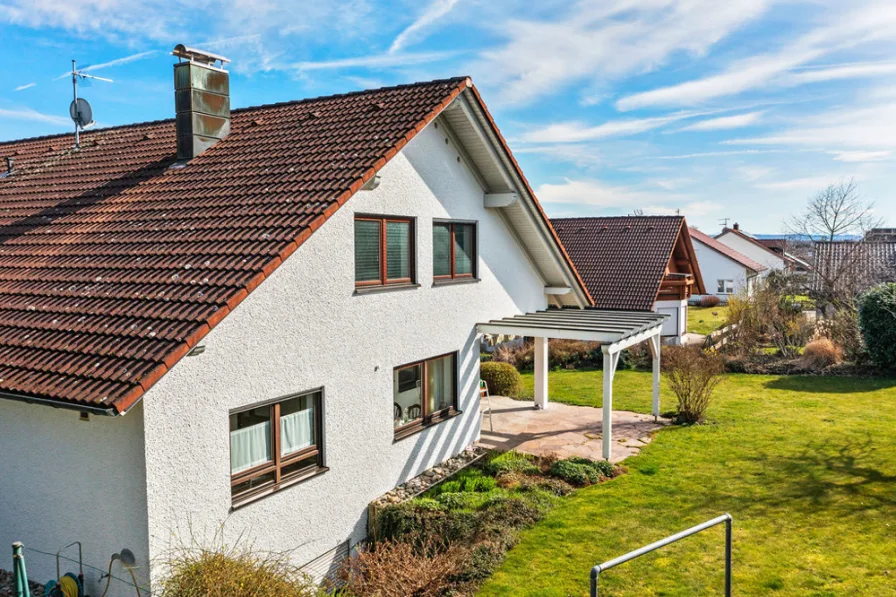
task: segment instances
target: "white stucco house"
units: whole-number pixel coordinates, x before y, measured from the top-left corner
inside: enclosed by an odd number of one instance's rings
[[[221,528],[263,550],[288,551],[298,564],[344,552],[367,535],[367,504],[404,481],[462,451],[479,437],[479,323],[534,313],[519,334],[573,334],[608,342],[626,338],[605,351],[613,363],[624,343],[656,338],[662,318],[624,317],[611,327],[594,318],[571,331],[568,315],[548,324],[539,313],[550,307],[580,311],[593,303],[470,79],[458,78],[230,111],[229,79],[215,57],[178,47],[175,71],[177,119],[82,132],[79,148],[70,134],[0,143],[2,224],[0,311],[0,545],[18,541],[49,554],[76,540],[83,544],[87,591],[98,596],[109,557],[127,547],[136,556],[136,573],[144,588],[156,588],[168,549],[191,539],[205,540]],[[27,566],[34,581],[56,577],[54,558],[29,553]],[[538,399],[547,406],[546,357],[541,354]],[[116,579],[110,596],[134,594]],[[654,398],[658,410],[659,353],[656,349]]]
[[[786,271],[789,266],[787,258],[783,254],[777,253],[764,245],[755,238],[741,230],[736,222],[731,228],[725,227],[721,233],[715,236],[715,240],[733,249],[739,253],[758,263],[765,268],[758,276],[762,280],[774,271]]]
[[[690,228],[690,234],[706,287],[706,294],[719,297],[725,304],[730,296],[740,294],[751,295],[758,282],[759,276],[768,268],[695,228]]]

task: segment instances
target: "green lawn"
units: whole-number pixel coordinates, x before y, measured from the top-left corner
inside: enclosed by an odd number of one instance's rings
[[[729,306],[725,305],[720,305],[713,307],[706,307],[688,306],[688,320],[687,331],[693,333],[707,335],[716,330],[724,326],[727,319]]]
[[[590,567],[727,511],[734,516],[734,593],[738,595],[896,595],[896,379],[874,379],[730,375],[720,387],[706,425],[663,429],[640,455],[624,462],[630,472],[612,481],[579,491],[567,498],[543,521],[525,533],[502,567],[481,589],[482,596],[527,595],[550,596],[587,595]],[[600,595],[721,595],[723,576],[723,529],[719,527],[604,573]],[[550,372],[552,399],[600,406],[600,372]],[[650,373],[622,371],[616,375],[615,407],[650,412]],[[664,391],[664,408],[673,406],[668,391]]]

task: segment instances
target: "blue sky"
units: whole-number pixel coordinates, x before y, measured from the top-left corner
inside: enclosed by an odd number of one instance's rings
[[[463,74],[472,76],[550,216],[680,212],[705,231],[715,231],[726,216],[754,233],[781,233],[785,216],[799,211],[809,196],[829,183],[855,177],[865,198],[876,201],[878,214],[896,226],[896,202],[890,194],[896,179],[896,2],[825,0],[602,0],[571,2],[506,2],[466,0],[288,2],[281,0],[79,0],[0,0],[0,55],[4,56],[4,76],[0,86],[0,140],[69,131],[70,80],[63,76],[73,58],[115,83],[98,82],[82,90],[101,126],[173,117],[172,49],[176,42],[206,48],[232,59],[232,105],[239,107]]]

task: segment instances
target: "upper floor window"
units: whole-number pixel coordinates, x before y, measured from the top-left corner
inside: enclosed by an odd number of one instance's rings
[[[234,501],[241,500],[278,489],[282,483],[300,479],[319,471],[323,465],[321,392],[317,391],[284,399],[280,401],[235,412],[230,414],[230,436],[231,490]]]
[[[437,222],[433,226],[433,271],[435,279],[444,279],[470,277],[475,277],[477,257],[476,252],[476,225],[471,223]]]
[[[457,352],[397,367],[394,371],[393,414],[396,437],[401,437],[419,430],[427,425],[450,415],[457,410]]]
[[[414,282],[414,227],[412,219],[372,216],[358,216],[355,220],[354,232],[355,254],[355,281],[357,286],[366,286],[396,284],[409,284]]]

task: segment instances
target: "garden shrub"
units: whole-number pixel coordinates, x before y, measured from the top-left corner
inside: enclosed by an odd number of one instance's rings
[[[476,510],[480,508],[490,501],[493,497],[488,493],[481,493],[461,491],[459,492],[447,492],[439,494],[436,499],[441,505],[450,510]]]
[[[356,557],[346,559],[339,571],[339,577],[343,584],[343,593],[359,596],[394,597],[440,597],[449,593],[455,583],[455,578],[463,569],[462,562],[468,558],[468,550],[454,546],[444,549],[434,546],[415,547],[408,543],[399,541],[382,541],[359,551]]]
[[[462,563],[459,571],[452,580],[460,584],[472,585],[471,589],[480,583],[490,577],[503,561],[507,546],[501,541],[483,541],[470,550],[467,558]],[[472,591],[460,591],[460,594],[472,593]]]
[[[707,295],[699,298],[696,304],[701,307],[715,307],[721,304],[721,299],[717,296],[711,295]]]
[[[528,454],[512,451],[491,455],[489,456],[484,468],[492,474],[497,476],[502,473],[511,472],[515,472],[525,474],[534,474],[539,472],[539,468],[534,462],[534,457]]]
[[[712,398],[714,391],[723,378],[724,362],[718,354],[702,350],[699,346],[671,346],[664,349],[663,367],[671,389],[678,399],[677,414],[680,422],[689,423],[697,423],[702,421]]]
[[[437,486],[436,494],[447,493],[454,493],[462,491],[463,487],[462,481],[458,480],[449,480],[444,482]]]
[[[814,370],[820,370],[838,363],[842,361],[842,351],[828,338],[819,338],[808,343],[805,348],[802,355],[802,363],[808,368]]]
[[[465,480],[463,487],[464,491],[471,492],[476,492],[483,493],[493,491],[497,486],[497,482],[494,477],[484,476],[472,477]]]
[[[522,390],[522,379],[518,370],[512,364],[501,362],[487,362],[480,364],[480,376],[487,384],[490,394],[511,397],[519,397]]]
[[[602,352],[599,343],[572,340],[556,339],[549,341],[548,355],[549,359],[548,365],[550,369],[593,368],[600,368],[602,364]],[[521,344],[508,343],[497,346],[492,356],[493,361],[509,363],[521,371],[530,370],[534,367],[534,346],[532,342]]]
[[[523,487],[527,489],[534,487],[550,493],[557,496],[565,496],[573,492],[575,488],[569,483],[559,478],[542,478],[524,484]]]
[[[862,334],[871,361],[879,367],[886,369],[896,369],[896,283],[890,283],[877,286],[866,293],[859,299],[859,321]]]
[[[571,458],[557,461],[551,468],[550,474],[574,486],[583,486],[596,483],[603,479],[614,476],[614,466],[608,462],[602,461],[593,461],[578,457]]]
[[[219,544],[211,547],[198,547],[194,545],[187,548],[176,548],[167,561],[168,574],[161,582],[160,597],[308,597],[325,595],[300,569],[289,562],[288,554],[275,554],[255,551],[248,545],[229,547]]]
[[[842,354],[845,359],[854,362],[860,361],[866,357],[866,353],[859,322],[858,310],[851,306],[844,305],[839,308],[825,314],[824,318],[819,320],[816,325],[816,335],[828,338],[838,347],[842,349]]]
[[[436,499],[419,498],[406,502],[387,506],[378,513],[371,525],[374,530],[373,536],[379,541],[399,540],[417,545],[448,544],[458,541],[466,541],[475,534],[477,526],[476,514],[463,509],[450,510]]]

